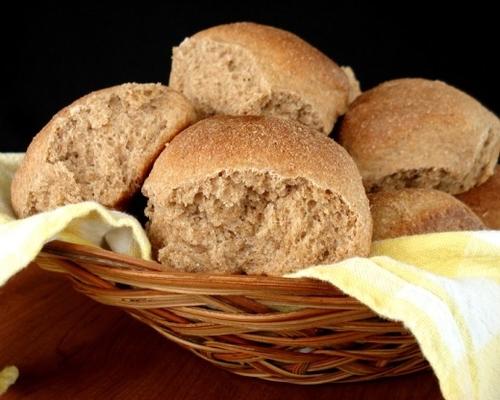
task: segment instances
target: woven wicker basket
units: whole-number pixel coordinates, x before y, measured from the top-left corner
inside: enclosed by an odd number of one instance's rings
[[[269,380],[302,384],[317,384],[331,382],[365,381],[385,377],[407,374],[429,368],[414,338],[401,324],[382,319],[365,306],[326,283],[314,280],[251,276],[227,276],[186,273],[160,270],[159,264],[114,253],[107,250],[55,241],[47,244],[35,261],[41,268],[68,274],[77,290],[101,303],[119,307],[173,341],[213,364],[237,374]]]

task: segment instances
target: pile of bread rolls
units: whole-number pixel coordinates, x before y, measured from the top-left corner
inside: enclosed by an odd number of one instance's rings
[[[214,27],[195,34],[174,48],[169,87],[158,84],[126,84],[93,92],[58,112],[33,140],[12,183],[12,207],[20,218],[70,203],[93,200],[111,208],[126,210],[131,198],[140,191],[147,197],[147,230],[159,263],[185,271],[281,275],[315,264],[332,263],[353,256],[368,256],[372,240],[422,233],[455,230],[500,229],[500,170],[496,166],[500,149],[500,119],[471,97],[442,82],[423,79],[400,79],[386,82],[362,94],[352,69],[338,66],[331,59],[298,37],[286,31],[252,23],[237,23]],[[340,124],[338,143],[328,136],[336,123]]]

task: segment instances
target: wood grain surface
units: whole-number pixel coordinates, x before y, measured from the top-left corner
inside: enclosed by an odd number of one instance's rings
[[[32,265],[0,289],[0,368],[11,363],[19,367],[20,377],[16,384],[3,396],[1,400],[28,399],[174,399],[243,399],[247,400],[294,399],[348,399],[352,400],[371,399],[442,399],[436,379],[431,372],[358,384],[329,384],[317,386],[301,386],[269,382],[234,375],[213,366],[165,339],[151,329],[118,310],[98,304],[73,290],[68,280],[56,274],[43,271]]]

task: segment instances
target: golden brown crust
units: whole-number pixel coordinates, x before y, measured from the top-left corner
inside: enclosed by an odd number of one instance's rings
[[[293,33],[273,27],[249,22],[242,22],[216,26],[199,32],[191,37],[196,39],[207,38],[236,44],[246,48],[259,57],[262,61],[266,60],[266,65],[273,69],[272,73],[278,82],[285,78],[295,78],[293,82],[298,85],[303,85],[315,81],[323,87],[333,88],[346,93],[349,89],[349,83],[346,76],[337,64],[317,49]],[[302,79],[307,79],[306,83],[297,81]],[[314,77],[306,77],[314,72]],[[286,84],[290,83],[287,79]],[[308,89],[312,91],[313,87]]]
[[[480,217],[487,227],[494,229],[500,229],[500,166],[497,165],[493,176],[488,179],[485,183],[457,196],[457,198],[466,204]]]
[[[396,176],[401,173],[415,177],[422,173],[423,177],[417,182],[409,178],[401,186],[431,187],[438,188],[451,193],[460,193],[485,180],[492,174],[500,149],[500,122],[497,117],[468,95],[442,82],[422,79],[401,79],[387,82],[365,92],[354,101],[344,119],[340,134],[340,142],[356,161],[362,175],[367,191],[379,186],[384,189],[384,178]],[[426,179],[425,174],[438,176],[438,179]]]
[[[429,189],[404,189],[395,191],[382,191],[368,195],[370,202],[373,219],[373,239],[378,240],[403,236],[436,232],[470,230],[482,230],[484,226],[478,217],[464,204],[445,192]]]
[[[25,217],[41,210],[29,208],[30,198],[42,194],[37,192],[54,184],[53,191],[66,191],[79,201],[88,200],[96,200],[109,207],[120,209],[124,207],[134,193],[136,193],[156,158],[163,148],[163,143],[148,152],[138,149],[134,149],[142,152],[140,165],[135,166],[133,183],[129,185],[123,184],[119,192],[111,201],[107,202],[97,198],[84,198],[80,195],[78,182],[68,178],[67,172],[48,161],[50,151],[58,151],[52,147],[59,145],[54,135],[59,131],[67,129],[66,123],[73,117],[78,117],[80,112],[87,112],[93,108],[93,103],[97,100],[109,99],[116,95],[130,94],[130,101],[137,102],[137,107],[141,107],[143,94],[138,91],[157,91],[159,95],[164,96],[162,102],[168,102],[171,107],[165,111],[173,119],[160,133],[165,142],[169,140],[183,128],[196,120],[196,115],[194,110],[187,100],[180,94],[160,84],[142,84],[128,83],[92,92],[82,97],[58,112],[33,139],[20,166],[15,175],[11,187],[11,202],[16,215],[20,217]],[[89,123],[104,127],[108,122],[97,120]],[[61,192],[61,199],[65,195]]]
[[[255,170],[261,172],[275,173],[285,178],[306,178],[319,188],[338,194],[353,212],[357,215],[362,235],[359,239],[359,247],[365,255],[371,243],[371,217],[367,200],[356,165],[343,148],[330,139],[313,130],[293,121],[271,117],[239,117],[217,116],[202,120],[188,128],[170,142],[156,161],[152,170],[143,187],[143,192],[147,197],[155,196],[157,203],[161,201],[161,193],[195,182],[209,176],[215,175],[221,171]]]
[[[318,110],[322,118],[323,126],[322,132],[328,134],[332,128],[337,116],[344,114],[347,110],[349,98],[359,89],[350,87],[350,80],[338,65],[317,49],[297,36],[289,32],[269,26],[246,22],[242,22],[216,26],[200,31],[185,41],[212,41],[230,44],[243,48],[250,52],[257,63],[262,74],[262,78],[273,89],[301,96],[313,109]],[[172,70],[171,81],[179,79],[176,75],[182,73]],[[175,66],[175,51],[174,53],[174,68]]]

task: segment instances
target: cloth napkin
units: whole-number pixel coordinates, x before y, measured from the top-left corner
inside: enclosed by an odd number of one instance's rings
[[[442,393],[447,400],[500,400],[500,281],[500,231],[482,231],[427,234],[374,242],[370,258],[352,258],[336,264],[310,267],[288,276],[314,278],[329,282],[360,301],[385,318],[400,321],[412,332],[438,378]],[[140,224],[132,217],[120,212],[110,211],[93,201],[63,207],[20,220],[15,220],[10,205],[9,187],[12,176],[23,155],[17,154],[0,154],[0,285],[32,261],[45,243],[56,238],[69,241],[99,245],[106,244],[115,251],[150,259],[150,244]]]

